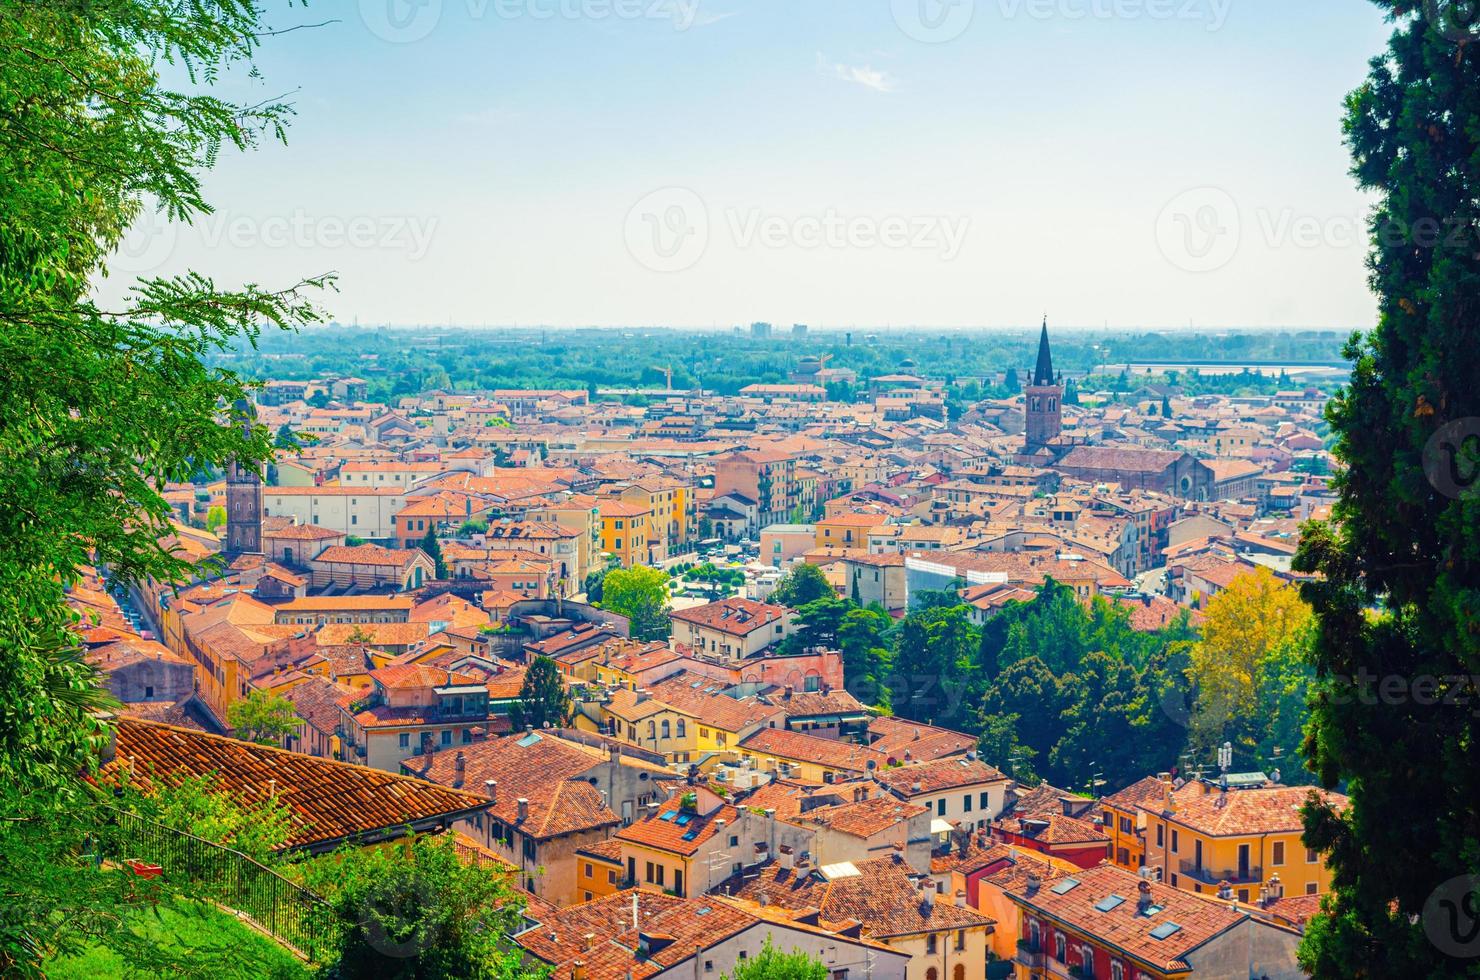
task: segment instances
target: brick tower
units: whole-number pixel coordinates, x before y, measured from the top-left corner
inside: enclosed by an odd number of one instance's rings
[[[1045,447],[1061,433],[1063,384],[1054,376],[1046,316],[1042,328],[1036,364],[1029,384],[1025,389],[1025,451],[1031,454]]]
[[[227,466],[226,508],[227,514],[225,552],[230,555],[247,554],[260,554],[262,550],[263,485],[261,477],[255,469],[241,465],[233,459]],[[242,413],[244,430],[249,433],[255,414],[249,404],[240,401],[237,406]]]

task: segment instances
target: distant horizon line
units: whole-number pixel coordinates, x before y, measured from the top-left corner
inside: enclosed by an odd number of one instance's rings
[[[588,331],[734,333],[750,337],[750,325],[620,324],[572,324],[372,323],[332,320],[324,323],[306,324],[298,329],[353,328],[364,329],[481,331],[485,330],[542,331]],[[1298,332],[1349,334],[1354,331],[1369,331],[1376,326],[1254,325],[1108,325],[1056,324],[1050,319],[1048,325],[1051,331],[1067,333],[1118,332],[1134,331],[1164,333]],[[1001,325],[816,326],[806,325],[806,334],[793,335],[793,325],[772,324],[771,336],[754,338],[776,340],[815,335],[874,334],[884,335],[917,332],[934,332],[941,333],[1038,331],[1042,325],[1041,320],[1030,323]]]

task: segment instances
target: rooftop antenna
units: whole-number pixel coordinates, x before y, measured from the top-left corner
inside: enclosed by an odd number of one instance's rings
[[[638,895],[635,889],[632,895],[632,927],[635,932],[639,927],[639,908]]]

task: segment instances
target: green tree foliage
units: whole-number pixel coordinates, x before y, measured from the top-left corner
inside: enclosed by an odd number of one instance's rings
[[[517,731],[530,727],[537,729],[547,726],[563,727],[569,723],[572,713],[572,702],[557,666],[552,659],[541,656],[535,658],[527,670],[517,702],[511,706],[509,715],[512,728]]]
[[[629,569],[614,569],[606,575],[602,589],[602,608],[630,619],[632,638],[644,640],[666,639],[670,635],[668,576],[659,570],[645,566],[636,565]]]
[[[890,692],[886,682],[893,662],[887,635],[894,623],[878,604],[867,608],[849,608],[837,626],[837,644],[842,656],[846,689],[865,703],[884,708],[890,707]]]
[[[781,645],[787,653],[799,653],[815,648],[838,649],[839,639],[838,635],[843,619],[853,607],[850,602],[830,595],[809,602],[799,607],[793,620],[796,629]]]
[[[447,578],[447,567],[436,532],[435,521],[427,529],[419,544],[420,549],[434,562],[434,577],[439,580]]]
[[[1480,35],[1473,4],[1378,0],[1396,22],[1386,50],[1371,62],[1368,77],[1348,98],[1345,132],[1358,185],[1375,195],[1369,282],[1378,298],[1379,320],[1371,335],[1352,338],[1346,351],[1355,364],[1348,388],[1326,409],[1341,467],[1331,525],[1306,529],[1296,567],[1319,575],[1304,588],[1319,621],[1313,663],[1318,678],[1304,751],[1323,785],[1348,785],[1352,803],[1341,813],[1314,804],[1306,809],[1306,843],[1325,853],[1333,875],[1328,917],[1312,925],[1302,948],[1302,965],[1316,976],[1474,976],[1474,962],[1452,958],[1443,945],[1446,914],[1458,915],[1457,945],[1473,919],[1473,878],[1454,895],[1435,894],[1441,884],[1480,872],[1480,723],[1470,685],[1457,705],[1448,693],[1480,663],[1480,440],[1474,436],[1480,412],[1480,256],[1474,233],[1480,222]]]
[[[1083,604],[1068,587],[1049,581],[1031,602],[1008,604],[979,629],[971,624],[966,606],[940,606],[911,613],[895,628],[891,684],[895,714],[978,732],[983,757],[1005,771],[1079,788],[1095,772],[1116,788],[1176,764],[1186,742],[1187,708],[1190,693],[1186,672],[1192,632],[1184,617],[1165,630],[1145,634],[1131,628],[1128,611],[1100,599]]]
[[[1310,640],[1310,610],[1293,586],[1278,581],[1268,569],[1238,577],[1208,602],[1200,640],[1192,647],[1190,675],[1197,694],[1191,720],[1191,750],[1200,758],[1209,758],[1225,740],[1234,744],[1238,758],[1263,760],[1273,756],[1275,730],[1280,729],[1296,737],[1280,746],[1282,752],[1294,753],[1305,714],[1304,701],[1311,673],[1305,662]]]
[[[509,980],[542,975],[524,966],[509,936],[522,929],[521,901],[503,872],[461,860],[450,837],[411,836],[385,848],[344,847],[303,867],[304,885],[328,899],[341,921],[353,924],[341,931],[337,963],[327,972],[331,978],[384,978],[388,980]]]
[[[589,603],[599,604],[603,597],[605,577],[612,570],[610,566],[590,571],[583,581],[583,589]]]
[[[227,722],[238,738],[267,745],[282,745],[285,736],[295,733],[299,728],[300,720],[292,703],[280,695],[260,690],[253,690],[247,695],[234,701],[227,709]]]
[[[55,845],[24,839],[37,849],[22,862],[0,861],[0,974],[28,976],[67,930],[92,929],[94,941],[126,943],[121,916],[140,902],[84,881],[82,838],[69,832],[88,821],[76,774],[90,768],[106,732],[94,709],[108,702],[80,652],[63,591],[93,564],[120,578],[170,581],[198,573],[169,549],[171,508],[160,493],[165,486],[235,460],[258,467],[270,458],[270,433],[237,408],[250,393],[238,374],[203,363],[214,351],[249,349],[266,330],[320,318],[304,292],[326,282],[318,278],[272,290],[252,285],[228,292],[198,273],[142,279],[117,306],[101,307],[89,288],[131,222],[152,205],[174,221],[187,222],[206,211],[199,176],[224,147],[244,151],[263,137],[280,138],[290,108],[280,102],[235,105],[209,88],[229,65],[246,66],[269,30],[256,3],[176,4],[158,0],[6,4],[0,20],[0,269],[0,638],[0,782],[6,789],[0,827],[55,822]],[[171,71],[192,85],[187,92],[167,88],[158,75],[165,62],[191,71]],[[44,875],[22,870],[46,863]]]
[[[819,567],[805,562],[798,562],[779,581],[769,598],[771,603],[797,609],[816,600],[835,596],[834,590]]]
[[[118,788],[116,802],[118,806],[151,821],[242,852],[260,863],[271,865],[280,862],[279,850],[301,826],[292,811],[275,798],[252,804],[244,804],[220,788],[214,776],[189,776],[167,779],[151,772],[146,774],[147,782],[125,781]]]
[[[124,783],[114,795],[80,782],[67,797],[67,805],[39,806],[33,798],[35,789],[0,779],[0,848],[0,976],[17,977],[68,974],[68,967],[56,968],[59,957],[113,958],[128,963],[136,976],[205,976],[244,977],[273,975],[259,948],[238,950],[196,945],[162,943],[139,924],[142,918],[162,914],[197,915],[197,900],[213,898],[211,883],[179,875],[152,880],[109,871],[100,873],[95,861],[98,854],[125,856],[138,853],[132,825],[118,820],[117,810],[128,810],[144,818],[237,849],[267,864],[278,861],[275,851],[294,830],[288,810],[274,801],[247,808],[217,790],[209,777],[183,779],[172,785],[151,778],[146,794],[139,784]]]
[[[827,980],[831,973],[825,964],[797,949],[787,954],[777,950],[768,937],[762,950],[758,955],[739,965],[730,973],[723,975],[722,980]]]
[[[208,509],[205,521],[206,529],[215,533],[227,523],[228,516],[225,508],[219,505],[213,505]]]

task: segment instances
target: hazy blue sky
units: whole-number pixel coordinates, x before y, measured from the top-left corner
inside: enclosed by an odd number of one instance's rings
[[[472,0],[332,0],[299,11],[269,3],[277,25],[336,18],[339,22],[270,39],[260,60],[263,80],[233,79],[229,94],[255,100],[291,90],[298,112],[287,146],[225,157],[206,185],[220,212],[185,230],[148,226],[131,237],[106,294],[126,271],[201,270],[225,280],[279,284],[295,276],[335,268],[342,280],[330,308],[343,322],[700,325],[741,323],[1022,325],[1047,312],[1063,325],[1368,325],[1374,305],[1365,285],[1364,198],[1353,189],[1340,136],[1341,104],[1389,33],[1376,7],[1358,0]]]

